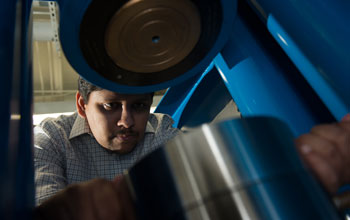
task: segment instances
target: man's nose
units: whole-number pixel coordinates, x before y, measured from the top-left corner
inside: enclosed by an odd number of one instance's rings
[[[117,124],[118,126],[122,126],[126,128],[129,128],[133,126],[134,124],[133,116],[129,109],[125,107],[123,107],[122,110],[121,114],[120,119]]]

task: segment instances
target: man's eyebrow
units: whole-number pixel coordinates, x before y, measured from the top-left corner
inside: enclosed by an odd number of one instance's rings
[[[127,98],[125,99],[126,98],[114,97],[104,97],[103,100],[105,102],[120,102],[126,100],[128,100]],[[153,99],[149,97],[142,97],[133,99],[130,100],[132,102],[146,102],[153,101]]]
[[[132,101],[135,102],[148,102],[153,100],[148,97],[142,97],[144,98],[139,98]]]
[[[111,97],[106,97],[102,98],[103,102],[117,102],[122,100],[117,98]]]

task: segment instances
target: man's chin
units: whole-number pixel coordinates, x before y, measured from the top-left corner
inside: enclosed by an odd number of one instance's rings
[[[131,152],[132,152],[136,145],[137,144],[133,144],[130,143],[126,144],[119,144],[115,146],[116,145],[111,145],[107,147],[104,147],[107,149],[116,153],[121,154],[127,154]]]

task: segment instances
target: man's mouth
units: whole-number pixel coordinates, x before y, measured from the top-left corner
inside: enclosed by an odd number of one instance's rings
[[[123,134],[117,134],[116,137],[120,140],[124,142],[131,141],[135,139],[136,138],[136,134],[134,133],[127,133]]]

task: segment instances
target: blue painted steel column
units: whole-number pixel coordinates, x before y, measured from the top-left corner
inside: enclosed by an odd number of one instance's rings
[[[350,112],[350,58],[349,54],[350,48],[350,30],[349,26],[350,16],[350,1],[339,1],[325,0],[321,2],[316,0],[288,0],[284,1],[262,0],[253,1],[248,0],[267,24],[268,29],[276,40],[294,63],[330,110],[339,121],[345,114]]]
[[[3,105],[0,109],[1,124],[0,125],[0,144],[1,142],[0,151],[0,219],[9,219],[14,213],[13,206],[8,204],[12,200],[14,193],[12,172],[9,169],[9,163],[11,160],[9,157],[9,142],[10,108],[11,99],[10,95],[13,67],[15,28],[16,18],[16,1],[7,0],[1,4],[0,11],[0,62],[1,67],[0,95]]]
[[[192,78],[179,85],[169,88],[156,108],[155,112],[167,114],[173,118],[174,122],[174,127],[178,127],[183,111],[200,83],[201,83],[203,79],[213,68],[213,63],[211,63],[207,69],[200,75]]]
[[[232,99],[232,98],[220,76],[216,68],[213,68],[214,64],[212,63],[203,74],[199,77],[180,85],[170,88],[165,95],[157,107],[156,112],[165,113],[171,115],[175,122],[174,126],[179,128],[186,127],[187,129],[196,127],[204,123],[209,123],[216,119],[221,120],[216,117]]]
[[[31,219],[31,212],[34,206],[34,175],[32,151],[32,75],[30,67],[31,59],[31,38],[29,34],[29,23],[30,10],[32,1],[20,0],[7,0],[1,3],[0,12],[0,63],[2,70],[0,77],[0,94],[2,102],[2,107],[0,111],[1,123],[0,128],[1,132],[0,163],[0,219]]]
[[[272,37],[269,34],[263,23],[255,16],[251,9],[243,4],[240,4],[238,8],[238,16],[235,22],[231,39],[220,54],[215,58],[214,62],[219,71],[239,109],[243,116],[270,116],[278,118],[288,124],[296,136],[308,132],[310,128],[317,124],[334,120],[324,105],[320,101],[316,95],[310,97],[313,91],[301,76],[299,72],[292,64]]]
[[[308,132],[310,128],[317,124],[321,123],[330,122],[335,120],[327,108],[290,60],[271,36],[263,22],[260,21],[254,11],[241,1],[238,8],[238,16],[234,24],[230,40],[220,54],[214,59],[214,63],[238,107],[243,117],[246,116],[270,116],[278,118],[287,123],[291,128],[295,136]],[[165,98],[166,102],[161,102],[158,111],[167,113],[172,112],[176,112],[176,121],[180,118],[183,110],[188,103],[188,100],[179,103],[174,89],[172,93],[166,94]],[[193,82],[193,88],[198,87],[199,82]],[[188,97],[193,94],[193,90],[187,89],[186,91],[190,91]],[[168,109],[164,109],[164,103],[168,106]],[[181,94],[185,92],[182,90],[177,92]],[[180,105],[174,107],[174,102]]]

